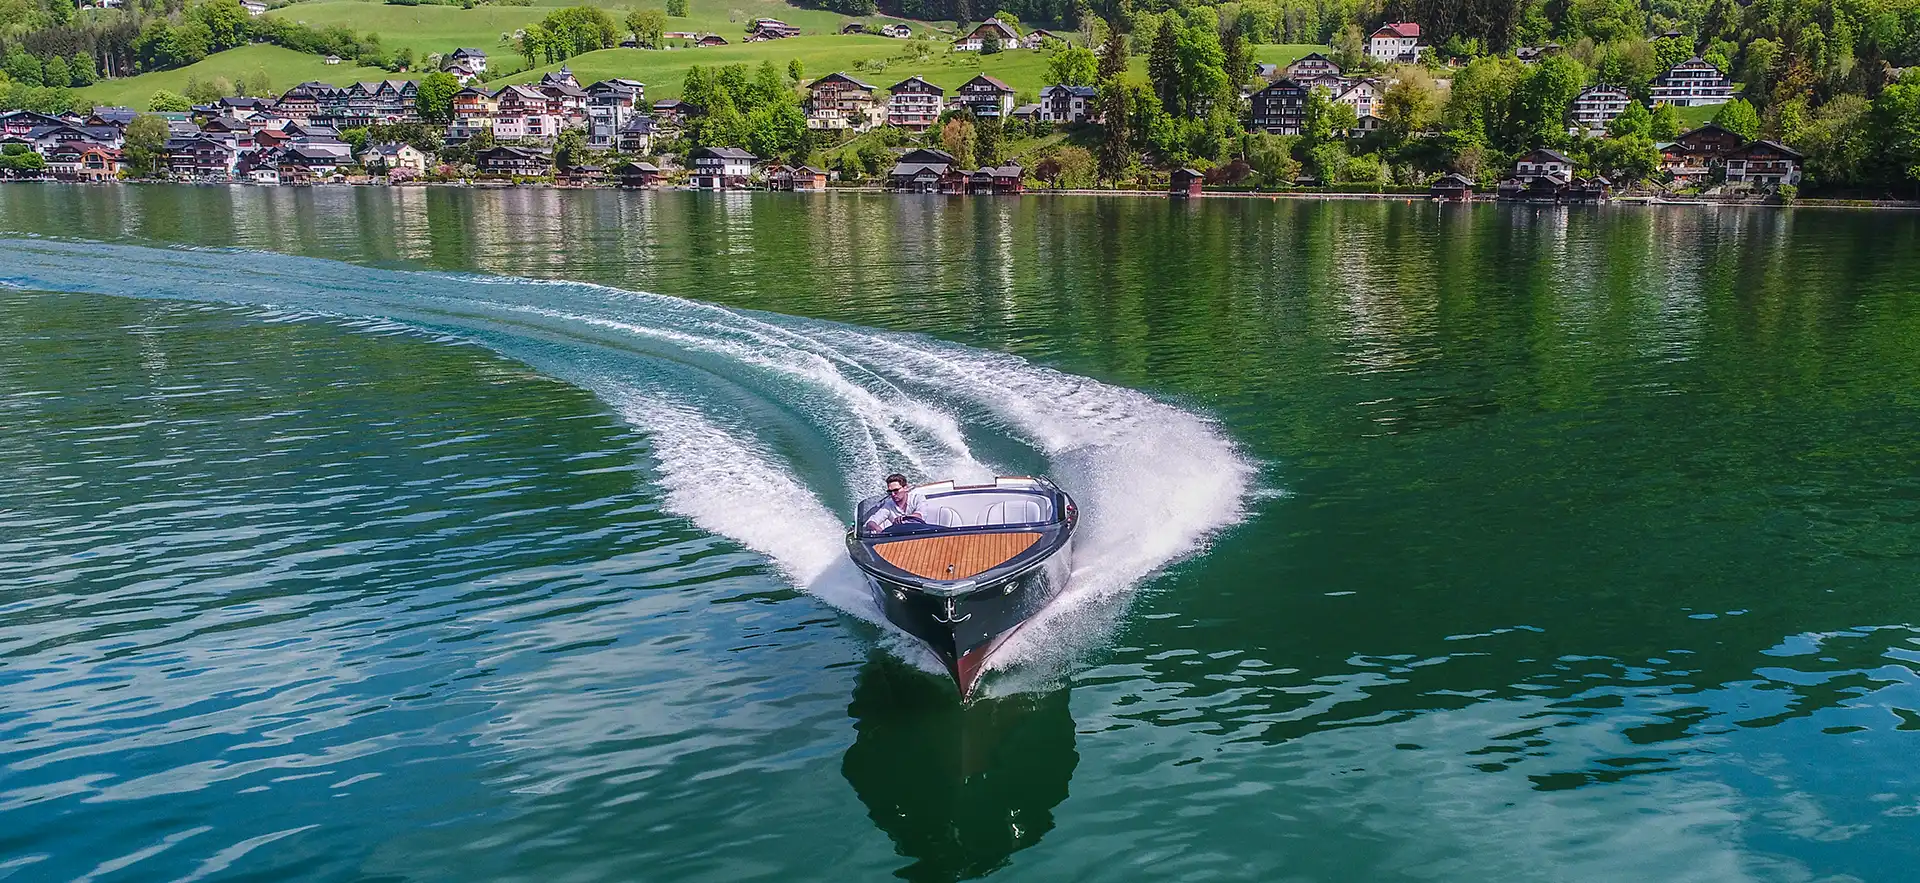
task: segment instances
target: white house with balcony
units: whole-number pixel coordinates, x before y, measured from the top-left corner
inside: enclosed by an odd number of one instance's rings
[[[1677,65],[1653,80],[1651,90],[1651,100],[1655,105],[1665,103],[1680,107],[1725,104],[1731,100],[1733,92],[1732,83],[1717,67],[1697,56]]]
[[[1590,87],[1581,92],[1570,105],[1568,134],[1596,137],[1605,133],[1611,121],[1621,115],[1632,101],[1631,96],[1622,89],[1604,84]]]

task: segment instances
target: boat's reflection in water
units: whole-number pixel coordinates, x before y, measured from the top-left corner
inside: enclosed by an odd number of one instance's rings
[[[844,757],[842,771],[878,826],[892,839],[898,852],[913,861],[895,874],[909,880],[952,881],[985,875],[1005,865],[1013,853],[1036,843],[1053,827],[1053,811],[1068,795],[1069,783],[1078,758],[1067,690],[978,699],[962,707],[951,683],[880,654],[867,662],[859,675],[849,710],[858,735]]]

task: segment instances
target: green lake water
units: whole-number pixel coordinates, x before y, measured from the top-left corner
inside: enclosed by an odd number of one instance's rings
[[[12,184],[0,187],[0,880],[584,880],[1569,881],[1912,880],[1920,847],[1920,214],[1718,208],[1439,206],[1421,202],[918,197]],[[849,506],[895,468],[924,477],[1043,471],[1073,490],[1087,513],[1070,593],[1020,638],[965,708],[915,647],[878,622],[839,545]]]

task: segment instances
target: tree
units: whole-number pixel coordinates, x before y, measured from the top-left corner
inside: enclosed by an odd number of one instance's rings
[[[636,44],[647,48],[658,49],[664,45],[664,34],[667,16],[663,10],[655,9],[636,9],[629,13],[625,20],[625,24],[632,33]]]
[[[452,121],[452,99],[461,89],[458,79],[449,73],[437,71],[426,75],[421,79],[417,88],[416,109],[421,118],[429,123],[446,124]]]
[[[40,60],[21,49],[15,49],[7,56],[7,73],[16,84],[35,87],[43,85],[42,78],[42,66]]]
[[[1176,53],[1179,64],[1178,86],[1181,93],[1181,105],[1190,115],[1199,116],[1212,106],[1215,101],[1228,95],[1230,83],[1225,72],[1226,57],[1216,27],[1209,21],[1196,21],[1179,30],[1176,41]],[[1195,16],[1211,19],[1211,9],[1195,9]]]
[[[1655,64],[1658,70],[1663,73],[1688,60],[1693,54],[1693,42],[1689,38],[1681,36],[1659,38],[1653,42]]]
[[[1603,141],[1596,153],[1595,164],[1618,183],[1630,184],[1652,178],[1660,171],[1661,156],[1650,136],[1636,132]]]
[[[789,78],[796,87],[805,81],[805,69],[801,60],[797,57],[789,61],[787,70]]]
[[[541,47],[548,62],[561,61],[586,52],[613,47],[618,44],[620,31],[606,12],[597,7],[583,5],[561,9],[549,14],[538,26],[544,37]]]
[[[1246,82],[1254,73],[1254,66],[1251,43],[1242,31],[1239,19],[1237,17],[1220,39],[1224,55],[1223,70],[1229,85],[1236,87]]]
[[[576,128],[568,128],[559,133],[555,140],[554,159],[557,168],[573,168],[585,163],[586,155],[586,145],[584,129]]]
[[[162,89],[155,91],[149,99],[149,110],[155,112],[186,112],[191,110],[192,102],[185,96]]]
[[[1713,122],[1721,127],[1738,134],[1744,139],[1752,140],[1760,136],[1760,119],[1752,104],[1743,99],[1734,99],[1721,106],[1713,118]]]
[[[1610,138],[1643,137],[1651,139],[1652,131],[1652,115],[1645,106],[1637,102],[1630,102],[1625,110],[1608,124],[1607,133]]]
[[[86,52],[76,52],[68,62],[72,85],[76,87],[84,87],[94,84],[97,79],[96,65],[93,56]]]
[[[371,139],[369,129],[365,127],[355,127],[342,130],[339,134],[340,140],[348,144],[353,155],[357,156],[365,150]]]
[[[1117,182],[1131,163],[1127,89],[1123,79],[1128,64],[1126,35],[1117,27],[1110,27],[1099,58],[1099,93],[1097,99],[1103,130],[1096,160],[1098,178]]]
[[[185,95],[192,102],[196,104],[211,104],[218,101],[223,96],[221,91],[214,83],[200,80],[198,77],[190,75],[185,86]]]
[[[1662,103],[1651,111],[1650,134],[1654,139],[1662,141],[1671,140],[1680,134],[1680,119],[1677,109],[1670,104]]]
[[[678,18],[687,18],[690,14],[690,4],[689,0],[666,0],[666,12],[668,16]]]
[[[981,43],[980,54],[985,55],[997,54],[1002,51],[1002,44],[997,29],[987,31]]]
[[[1370,60],[1366,52],[1366,36],[1359,24],[1349,23],[1335,38],[1332,44],[1334,55],[1332,60],[1344,70],[1350,71],[1367,69],[1370,65]]]
[[[1397,69],[1396,78],[1382,93],[1379,115],[1385,121],[1389,136],[1397,143],[1418,132],[1423,131],[1438,120],[1441,107],[1438,86],[1424,68],[1413,66],[1404,66]]]
[[[1168,113],[1178,116],[1183,109],[1180,103],[1182,92],[1180,80],[1180,61],[1178,49],[1179,35],[1173,17],[1169,16],[1162,19],[1148,56],[1148,77],[1162,106]]]
[[[1898,82],[1885,88],[1873,103],[1873,118],[1881,137],[1883,155],[1891,167],[1887,176],[1895,183],[1920,184],[1920,75],[1910,71]]]
[[[1001,121],[999,117],[987,117],[976,121],[974,128],[974,158],[981,166],[997,166],[1001,160],[1003,132]]]
[[[1549,55],[1536,64],[1518,88],[1516,122],[1528,146],[1535,147],[1558,141],[1564,135],[1566,117],[1572,102],[1585,87],[1587,80],[1585,67],[1565,53]]]
[[[1874,148],[1874,133],[1871,126],[1873,107],[1863,96],[1843,93],[1821,106],[1802,130],[1793,145],[1806,155],[1806,176],[1824,187],[1860,186],[1870,179],[1871,154]]]
[[[1297,140],[1294,136],[1279,136],[1263,133],[1255,133],[1248,136],[1246,156],[1249,165],[1257,176],[1261,187],[1272,188],[1292,185],[1301,173],[1301,164],[1293,158],[1293,149]]]
[[[1515,92],[1528,70],[1527,66],[1510,56],[1484,56],[1471,61],[1457,73],[1442,115],[1442,124],[1449,137],[1464,147],[1493,147],[1510,152],[1518,150],[1517,139],[1512,120]]]
[[[1103,83],[1124,76],[1128,67],[1127,35],[1117,28],[1110,28],[1098,56],[1097,82]]]
[[[4,171],[9,177],[36,177],[46,169],[44,157],[31,151],[25,144],[6,144],[4,150],[0,152],[0,171]]]
[[[72,75],[65,59],[59,56],[54,56],[44,61],[42,78],[44,85],[59,87],[69,86],[72,82]]]
[[[189,9],[189,17],[207,29],[209,51],[220,51],[244,45],[248,42],[251,16],[236,0],[205,0]]]
[[[1091,49],[1068,45],[1057,49],[1048,57],[1048,82],[1052,84],[1084,86],[1094,84],[1098,75],[1098,60]]]
[[[974,125],[965,115],[956,115],[948,120],[943,126],[940,132],[940,141],[944,150],[955,157],[956,164],[962,168],[974,166]]]
[[[166,144],[171,131],[165,119],[149,114],[139,114],[130,122],[124,134],[123,147],[123,157],[130,170],[136,175],[155,176],[165,167],[166,155]]]

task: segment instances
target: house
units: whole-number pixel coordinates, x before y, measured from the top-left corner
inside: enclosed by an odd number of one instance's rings
[[[1201,197],[1204,181],[1204,175],[1200,172],[1191,168],[1184,167],[1171,172],[1169,196],[1185,198]]]
[[[895,166],[890,170],[886,186],[888,190],[900,192],[930,193],[940,191],[942,178],[951,171],[956,162],[953,156],[941,150],[930,148],[918,148],[903,152],[897,157]]]
[[[337,65],[341,63],[342,59],[338,55],[329,54],[323,58],[323,63],[327,65]]]
[[[96,106],[93,111],[83,123],[88,126],[111,126],[123,129],[139,114],[130,108],[111,106]],[[272,102],[262,99],[258,99],[267,110],[271,108]]]
[[[1581,92],[1570,105],[1568,134],[1596,137],[1604,134],[1612,120],[1622,114],[1632,100],[1627,92],[1619,88],[1603,84],[1589,87]]]
[[[450,67],[454,65],[463,65],[475,73],[485,73],[488,69],[486,53],[480,49],[463,47],[455,50],[444,58],[444,63]]]
[[[1381,130],[1385,124],[1385,119],[1372,114],[1358,116],[1356,124],[1348,133],[1350,138],[1359,138]]]
[[[478,79],[478,73],[465,65],[456,63],[445,68],[443,71],[453,76],[460,85],[469,86]]]
[[[625,189],[639,189],[657,187],[662,177],[661,171],[655,164],[644,162],[630,162],[615,168],[612,173],[618,181],[618,186]]]
[[[1574,178],[1562,192],[1561,197],[1564,202],[1603,202],[1611,199],[1611,181],[1604,176],[1596,175],[1590,178]]]
[[[754,165],[758,157],[742,149],[731,147],[708,147],[692,151],[690,157],[693,163],[694,186],[699,189],[738,189],[748,186]]]
[[[408,143],[392,143],[370,144],[360,154],[359,163],[370,170],[377,167],[386,169],[391,174],[397,172],[419,175],[428,171],[427,155]]]
[[[1342,89],[1332,90],[1335,102],[1352,107],[1357,118],[1372,116],[1379,107],[1382,94],[1377,80],[1363,80],[1349,81]]]
[[[728,45],[728,41],[717,34],[703,34],[695,41],[695,45],[699,47],[710,47]]]
[[[586,103],[585,108],[588,123],[587,146],[595,150],[607,150],[614,147],[620,133],[636,114],[638,108],[645,106],[643,82],[623,78],[614,78],[597,82],[584,89]]]
[[[247,180],[254,184],[269,185],[278,185],[281,181],[277,166],[269,162],[263,162],[251,166],[247,174]]]
[[[176,178],[186,180],[228,180],[234,175],[237,151],[230,145],[220,140],[196,136],[190,138],[170,140],[167,145],[167,158],[169,173]]]
[[[1521,47],[1515,50],[1516,59],[1527,64],[1533,64],[1548,55],[1558,53],[1562,48],[1559,44],[1550,42],[1541,46],[1533,47]]]
[[[1255,72],[1258,79],[1270,82],[1285,74],[1278,64],[1255,62]],[[1243,91],[1243,98],[1250,94]]]
[[[768,186],[769,190],[804,192],[820,192],[825,190],[828,176],[824,170],[805,165],[792,168],[783,167],[770,172],[768,176]]]
[[[1302,128],[1305,102],[1309,91],[1293,79],[1283,78],[1272,83],[1253,96],[1250,123],[1251,130],[1284,135],[1299,135]]]
[[[268,9],[265,3],[259,2],[256,0],[243,0],[240,5],[252,16],[259,16],[264,14]]]
[[[1710,123],[1683,133],[1676,138],[1674,144],[1710,167],[1724,164],[1724,158],[1745,143],[1744,137],[1715,123]]]
[[[578,187],[591,187],[603,184],[607,175],[603,166],[587,164],[562,168],[557,171],[555,181],[559,186]]]
[[[676,99],[663,99],[653,103],[653,114],[656,131],[669,132],[679,130],[686,122],[694,110],[693,106]]]
[[[350,146],[342,142],[303,138],[294,141],[278,151],[273,158],[281,181],[292,183],[326,180],[353,163]]]
[[[35,129],[62,125],[66,123],[59,117],[28,110],[17,110],[0,113],[0,136],[23,136]]]
[[[1672,179],[1673,184],[1683,186],[1697,183],[1706,179],[1712,170],[1707,157],[1695,154],[1679,142],[1662,142],[1655,145],[1661,156],[1660,169]]]
[[[1317,78],[1326,76],[1337,77],[1342,76],[1342,68],[1322,54],[1315,51],[1287,65],[1281,75],[1297,80]]]
[[[93,182],[114,180],[118,175],[120,164],[120,151],[110,146],[86,142],[70,141],[61,143],[43,152],[48,170],[57,180]]]
[[[1732,83],[1717,67],[1696,56],[1675,66],[1652,81],[1651,102],[1656,105],[1664,103],[1680,107],[1723,104],[1732,99]]]
[[[943,110],[944,90],[915,75],[890,87],[886,118],[886,125],[917,131],[925,130],[935,123]]]
[[[622,153],[643,155],[652,153],[652,138],[654,134],[654,120],[647,115],[637,114],[629,118],[615,135],[613,145],[615,150]]]
[[[908,39],[912,37],[912,30],[909,25],[902,23],[893,23],[884,26],[879,30],[882,36],[898,39]]]
[[[550,142],[566,127],[571,115],[567,112],[562,100],[554,98],[540,88],[524,85],[511,85],[502,88],[495,98],[497,105],[492,124],[495,137],[501,141],[530,140]]]
[[[541,177],[548,173],[551,161],[548,151],[543,149],[502,145],[482,151],[476,156],[476,163],[482,175],[506,177]]]
[[[1014,105],[1015,90],[1003,82],[989,75],[981,74],[968,81],[957,90],[955,103],[958,107],[971,111],[976,118],[997,118],[1009,115]]]
[[[1019,40],[1019,46],[1024,49],[1035,50],[1041,49],[1047,40],[1051,40],[1066,44],[1070,44],[1072,40],[1045,29],[1036,28]]]
[[[1050,85],[1042,89],[1039,96],[1039,118],[1041,122],[1058,124],[1085,123],[1089,121],[1089,108],[1097,100],[1098,90],[1092,86]]]
[[[1797,186],[1802,178],[1803,155],[1784,145],[1770,140],[1757,140],[1741,146],[1725,155],[1726,181],[1730,184],[1772,189],[1784,185]]]
[[[1003,49],[1018,46],[1019,34],[1011,25],[1001,19],[989,18],[978,25],[954,43],[955,51],[980,51],[988,39],[995,39]]]
[[[990,171],[993,184],[993,193],[1000,194],[1019,194],[1024,192],[1024,169],[1020,166],[1012,163],[985,171]]]
[[[756,42],[798,36],[801,32],[799,28],[777,19],[767,18],[757,18],[747,28],[746,42]]]
[[[869,33],[864,23],[857,21],[845,23],[839,33],[843,35],[861,35]]]
[[[1456,173],[1450,173],[1435,180],[1430,186],[1429,193],[1431,198],[1444,201],[1470,201],[1473,197],[1473,182],[1464,176]]]
[[[809,95],[804,106],[808,128],[824,130],[848,130],[862,133],[884,121],[886,112],[875,100],[876,87],[856,79],[844,73],[834,73],[814,80],[809,86]]]
[[[1367,43],[1367,53],[1370,58],[1379,63],[1410,62],[1417,61],[1420,53],[1421,26],[1414,23],[1401,22],[1384,25],[1371,34]]]
[[[1516,164],[1514,177],[1524,181],[1530,177],[1557,177],[1563,181],[1571,179],[1574,167],[1573,161],[1564,155],[1551,149],[1538,148],[1520,158]]]
[[[491,130],[498,107],[498,102],[493,93],[476,86],[469,86],[456,93],[451,100],[452,119],[447,132],[448,143],[463,143],[481,130]]]

